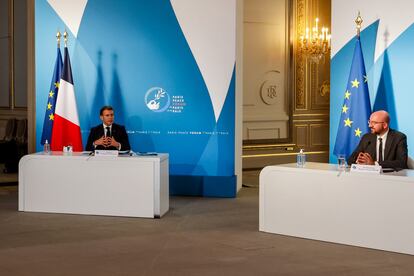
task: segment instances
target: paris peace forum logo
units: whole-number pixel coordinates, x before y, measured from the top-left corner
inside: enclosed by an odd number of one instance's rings
[[[169,95],[163,88],[159,87],[152,87],[146,92],[145,97],[145,102],[148,109],[154,112],[162,112],[166,111],[169,107],[171,103],[171,100]]]

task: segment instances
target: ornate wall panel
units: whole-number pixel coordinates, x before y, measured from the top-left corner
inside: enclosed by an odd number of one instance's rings
[[[296,145],[301,148],[306,147],[307,147],[309,143],[308,134],[309,130],[308,132],[309,126],[306,124],[295,124],[295,129]]]
[[[11,22],[10,13],[11,5],[10,1],[0,1],[0,64],[0,108],[4,108],[8,109],[10,106],[10,91],[11,93],[10,84],[11,84],[10,79],[11,51],[10,53],[11,39],[11,27],[10,20]]]
[[[9,0],[4,0],[0,2],[0,66],[0,108],[3,110],[20,108],[27,109],[27,19],[27,0],[23,1]]]
[[[28,76],[27,69],[27,52],[29,48],[27,41],[27,17],[29,13],[27,4],[35,0],[2,0],[0,3],[0,139],[4,138],[6,124],[9,118],[23,119],[27,118],[27,80]]]
[[[293,120],[293,127],[296,128],[306,125],[309,132],[307,134],[309,138],[304,146],[303,144],[303,138],[299,136],[294,137],[293,143],[300,147],[304,147],[307,152],[319,151],[326,151],[322,161],[328,161],[329,136],[329,120],[330,72],[329,56],[327,55],[317,63],[311,60],[301,51],[297,42],[299,37],[305,34],[306,27],[313,28],[315,18],[319,17],[319,27],[324,26],[330,28],[330,1],[326,0],[294,0],[295,21],[294,58],[295,70],[294,87]]]
[[[247,136],[246,134],[247,139],[251,140],[260,139],[266,139],[279,138],[280,136],[281,130],[280,128],[272,127],[267,127],[254,126],[250,127],[247,127]]]
[[[311,147],[318,146],[324,146],[329,145],[329,124],[325,123],[313,123],[315,124],[310,124],[310,145]]]
[[[244,0],[244,41],[243,46],[244,50],[243,61],[243,140],[248,143],[253,141],[289,139],[289,107],[288,82],[289,73],[288,20],[289,0]]]

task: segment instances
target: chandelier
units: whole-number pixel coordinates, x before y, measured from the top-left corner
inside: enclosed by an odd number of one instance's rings
[[[299,50],[307,57],[312,61],[319,63],[320,60],[324,60],[326,54],[330,53],[331,43],[331,35],[327,27],[323,27],[319,31],[318,24],[319,20],[317,17],[315,20],[315,26],[310,30],[307,26],[305,34],[300,36],[299,45]]]

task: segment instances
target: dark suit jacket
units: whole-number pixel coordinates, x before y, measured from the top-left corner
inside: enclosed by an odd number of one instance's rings
[[[126,150],[130,150],[130,146],[128,136],[127,134],[124,126],[113,123],[112,125],[111,134],[114,139],[121,144],[121,149],[119,149],[123,151]],[[103,124],[101,124],[92,128],[91,128],[87,143],[86,148],[87,151],[91,151],[95,150],[95,146],[94,148],[93,142],[98,139],[104,135],[104,131]],[[117,148],[113,147],[109,147],[105,148],[102,146],[98,146],[96,149],[117,150],[119,150]]]
[[[408,158],[407,140],[406,135],[400,132],[390,129],[387,136],[384,153],[384,161],[378,163],[384,168],[405,169],[407,168],[407,156]],[[362,137],[358,146],[352,154],[348,159],[348,164],[355,163],[359,153],[364,152],[369,153],[374,160],[375,161],[377,159],[376,152],[377,134],[367,133]]]

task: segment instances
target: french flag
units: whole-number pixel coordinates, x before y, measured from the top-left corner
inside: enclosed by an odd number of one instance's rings
[[[62,74],[59,87],[59,91],[56,103],[52,136],[51,149],[54,151],[62,151],[64,146],[72,146],[74,151],[83,151],[80,125],[78,116],[76,100],[72,75],[71,65],[67,47],[65,47],[65,56]]]

